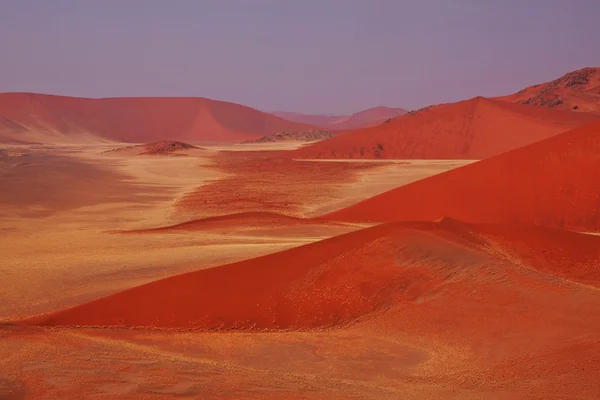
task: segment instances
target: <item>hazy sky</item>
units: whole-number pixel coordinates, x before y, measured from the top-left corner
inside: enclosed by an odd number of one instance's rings
[[[281,110],[314,113],[347,113],[378,105],[394,106],[412,109],[431,104],[465,99],[480,95],[489,96],[507,94],[532,84],[553,79],[571,70],[600,64],[600,0],[187,0],[0,0],[0,91],[26,91],[89,97],[146,96],[200,96],[236,102],[269,111]]]

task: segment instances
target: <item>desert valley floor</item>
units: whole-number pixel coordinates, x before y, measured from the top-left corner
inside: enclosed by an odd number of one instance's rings
[[[11,185],[12,190],[0,192],[1,217],[0,266],[0,399],[118,398],[289,399],[422,399],[598,398],[599,394],[600,330],[600,303],[600,236],[529,225],[516,227],[508,223],[466,223],[450,217],[428,222],[366,223],[328,216],[397,187],[470,164],[475,160],[314,160],[293,158],[293,145],[287,144],[228,145],[188,149],[171,156],[137,155],[134,148],[113,152],[113,145],[67,146],[5,146],[0,157],[0,186]]]
[[[0,299],[0,320],[11,321],[72,306],[160,278],[268,254],[360,229],[358,224],[303,222],[290,216],[307,217],[340,208],[397,186],[397,182],[409,182],[467,163],[462,161],[361,162],[331,163],[290,159],[281,151],[290,145],[223,146],[190,152],[186,156],[172,157],[142,156],[105,152],[113,146],[40,146],[7,148],[0,161],[0,180],[14,188],[0,194],[2,230],[0,275],[3,283]],[[260,398],[293,393],[305,385],[313,386],[319,396],[359,387],[357,392],[364,392],[363,384],[339,377],[340,372],[319,379],[319,353],[332,351],[339,340],[368,347],[369,340],[344,331],[320,332],[314,335],[307,333],[204,333],[145,331],[149,336],[137,337],[136,331],[37,328],[8,323],[1,326],[0,396],[11,399],[24,398],[25,394],[49,399],[73,396],[129,395],[135,398],[200,395],[204,398],[235,398],[242,393]],[[230,213],[244,213],[230,219],[166,233],[150,229],[200,218]],[[418,350],[385,340],[385,348],[402,349],[401,360],[409,366],[422,358]],[[314,358],[309,368],[291,369],[280,364],[281,360],[298,356]],[[265,366],[242,360],[255,352],[264,352],[271,342],[279,348],[263,359]],[[265,392],[249,387],[272,381],[274,388]],[[395,392],[376,385],[368,392],[385,394]],[[98,362],[111,370],[99,374]],[[264,168],[277,167],[264,176]],[[155,348],[154,341],[166,341]],[[268,185],[274,193],[263,192]],[[213,353],[209,345],[223,354]],[[198,353],[188,352],[191,345]]]
[[[76,304],[135,285],[178,273],[216,266],[305,244],[358,229],[363,225],[286,219],[282,217],[311,217],[339,209],[396,187],[399,182],[410,182],[471,162],[456,160],[441,161],[369,162],[328,163],[320,161],[293,160],[278,150],[282,145],[267,146],[221,146],[216,149],[187,152],[185,156],[140,156],[104,152],[116,146],[67,147],[7,150],[7,156],[2,158],[0,179],[15,188],[0,194],[2,209],[1,276],[11,282],[0,299],[0,318],[6,319],[47,312]],[[231,214],[232,218],[166,233],[153,229],[189,221]],[[238,150],[221,152],[224,148]]]

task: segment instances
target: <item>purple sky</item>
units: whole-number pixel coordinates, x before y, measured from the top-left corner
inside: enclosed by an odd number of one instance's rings
[[[460,100],[480,95],[489,96],[507,94],[532,84],[553,79],[571,70],[600,65],[600,0],[172,0],[0,0],[0,91],[26,91],[89,97],[140,96],[200,96],[236,102],[270,111],[281,110],[311,113],[348,113],[378,105],[384,105],[414,109],[430,104]]]

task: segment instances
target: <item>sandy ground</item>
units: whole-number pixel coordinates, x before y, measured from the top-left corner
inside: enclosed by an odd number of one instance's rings
[[[353,246],[342,246],[342,257],[323,260],[326,266],[337,260],[336,272],[351,264],[355,272],[364,271],[362,264],[377,263],[368,275],[342,274],[337,289],[381,279],[380,272],[405,275],[401,286],[395,283],[389,305],[346,326],[306,331],[237,332],[164,331],[150,329],[66,328],[0,324],[0,396],[11,399],[96,398],[303,399],[515,399],[596,399],[600,389],[597,383],[598,331],[600,320],[594,317],[600,303],[597,287],[600,275],[591,270],[595,286],[578,284],[568,269],[536,271],[524,256],[532,252],[525,247],[508,254],[502,240],[514,241],[512,228],[492,226],[478,232],[496,238],[492,247],[478,235],[465,235],[462,224],[447,220],[418,233],[413,230],[381,240],[364,242],[366,252],[347,253]],[[571,242],[566,253],[584,264],[583,272],[597,254],[596,237],[586,237],[588,254],[572,253],[580,244]],[[561,251],[548,257],[552,265],[568,264]],[[550,234],[539,246],[546,249],[555,240],[553,231],[542,231]],[[330,295],[331,303],[353,301],[353,297]],[[326,293],[336,282],[328,282],[313,295]],[[306,259],[320,252],[305,247]],[[516,240],[531,243],[528,231]],[[216,307],[235,294],[225,292]],[[191,309],[206,310],[195,302],[185,305]],[[83,318],[97,319],[100,314],[88,312]],[[552,274],[559,271],[567,272],[568,280]],[[324,276],[310,274],[319,284]],[[360,236],[364,231],[344,236]]]
[[[166,398],[245,399],[374,399],[423,398],[443,394],[449,398],[476,399],[480,390],[459,390],[455,388],[457,377],[448,376],[449,368],[464,364],[464,349],[440,345],[432,348],[422,347],[413,341],[411,345],[373,333],[369,335],[359,332],[322,333],[216,334],[74,330],[66,329],[44,332],[37,330],[24,331],[13,328],[0,328],[0,353],[11,355],[0,362],[6,374],[4,380],[0,380],[0,394],[12,399],[37,398],[92,398],[162,399]],[[22,372],[16,371],[10,365],[22,365]],[[380,374],[376,381],[369,378],[374,374]],[[422,382],[414,385],[415,376]],[[29,339],[26,346],[23,341],[24,336]]]
[[[539,278],[557,285],[541,291],[527,268],[506,274],[488,267],[491,278],[519,284],[489,286],[495,290],[518,291],[490,305],[492,296],[483,285],[463,290],[468,299],[480,299],[466,304],[481,313],[473,321],[466,316],[451,280],[445,297],[433,295],[433,302],[416,302],[414,307],[398,307],[394,312],[395,328],[388,327],[389,315],[381,314],[379,324],[358,324],[341,330],[239,333],[33,327],[7,322],[15,319],[58,310],[165,277],[276,252],[358,229],[361,225],[285,225],[269,228],[246,217],[237,230],[234,217],[225,228],[197,229],[144,233],[114,233],[118,231],[148,230],[233,211],[279,211],[287,215],[310,216],[332,211],[396,187],[468,163],[461,161],[328,162],[284,159],[280,148],[220,152],[215,149],[179,157],[129,156],[102,152],[115,146],[10,148],[0,155],[0,188],[0,209],[0,399],[159,399],[170,398],[235,399],[429,399],[597,398],[600,388],[592,379],[598,352],[595,319],[584,319],[594,307],[596,288],[568,283],[568,292],[556,278]],[[458,258],[453,252],[417,245],[413,250],[418,259],[425,257],[435,267],[440,261]],[[523,326],[519,334],[502,346],[506,322],[513,319]],[[186,197],[194,200],[193,206],[182,213],[181,204]],[[531,304],[516,315],[506,306]],[[554,313],[536,314],[540,304]],[[234,202],[242,195],[253,201]],[[584,360],[584,364],[572,365],[571,359]],[[457,323],[456,330],[442,328]],[[573,343],[573,331],[580,335]],[[582,386],[580,375],[588,377]]]
[[[175,224],[192,219],[193,215],[176,212],[173,207],[179,198],[205,184],[229,178],[233,174],[220,171],[215,162],[215,151],[209,151],[185,157],[127,156],[103,152],[115,146],[96,146],[38,147],[34,150],[14,147],[10,151],[13,156],[3,160],[0,178],[0,185],[11,189],[0,194],[0,256],[0,279],[8,283],[0,288],[0,320],[39,314],[74,305],[130,287],[175,274],[215,266],[281,250],[339,234],[357,227],[298,227],[246,230],[232,233],[198,231],[173,234],[129,235],[114,234],[107,231],[145,229]],[[457,166],[446,162],[428,163],[388,164],[366,171],[356,171],[355,181],[338,182],[333,201],[325,204],[302,197],[303,207],[308,215],[339,208],[401,184]],[[310,182],[310,175],[304,186],[322,186],[322,181]],[[292,186],[281,189],[294,191]]]
[[[238,334],[176,333],[79,330],[64,329],[44,332],[38,330],[20,331],[14,328],[0,328],[0,353],[11,355],[0,362],[0,367],[5,369],[4,382],[0,379],[0,395],[11,393],[10,399],[39,398],[43,399],[84,397],[92,398],[162,399],[166,398],[205,399],[404,399],[426,398],[479,399],[482,392],[489,395],[511,393],[505,389],[458,389],[460,382],[459,372],[464,373],[469,359],[464,348],[457,346],[423,344],[414,338],[406,342],[380,334],[359,332]],[[22,372],[15,371],[10,365],[22,365]],[[22,338],[28,336],[30,341],[25,346]]]

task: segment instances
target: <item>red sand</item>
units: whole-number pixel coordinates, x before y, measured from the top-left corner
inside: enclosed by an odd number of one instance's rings
[[[53,327],[49,329],[12,323],[0,328],[0,349],[5,354],[0,363],[7,376],[23,377],[22,386],[12,384],[11,389],[27,388],[28,396],[62,398],[104,396],[140,398],[180,396],[222,399],[241,398],[367,399],[430,398],[476,399],[588,399],[598,398],[598,360],[600,356],[600,296],[597,267],[600,237],[539,227],[503,224],[465,224],[449,218],[438,223],[424,222],[391,223],[260,258],[161,280],[71,309],[26,321]],[[220,332],[176,332],[159,329],[55,329],[62,324],[213,328]],[[223,332],[229,328],[245,329],[253,332]]]
[[[222,151],[215,156],[214,165],[220,171],[228,175],[224,178],[209,182],[179,199],[175,205],[178,211],[192,213],[197,217],[202,216],[230,214],[244,212],[272,212],[291,215],[302,216],[307,207],[337,198],[342,183],[354,182],[358,172],[378,167],[372,163],[332,163],[297,161],[290,158],[289,151]]]
[[[267,134],[282,131],[308,130],[311,126],[284,120],[272,115],[241,105],[202,98],[119,98],[91,99],[24,93],[0,93],[0,135],[15,140],[23,140],[50,143],[73,140],[94,140],[106,139],[120,142],[141,143],[163,140],[178,140],[196,143],[208,143],[239,142],[243,140],[257,138]]]
[[[383,222],[405,220],[419,220],[434,221],[444,217],[452,217],[468,222],[504,222],[551,226],[583,231],[600,231],[600,191],[600,123],[594,123],[528,146],[397,188],[349,207],[321,217],[330,220],[359,222],[364,221]]]
[[[349,130],[368,127],[377,125],[389,119],[406,114],[406,110],[399,108],[390,108],[382,106],[372,108],[346,116],[309,115],[291,112],[276,112],[272,114],[288,120],[313,125],[322,128],[335,131]]]
[[[498,98],[499,100],[536,106],[545,107],[582,112],[588,112],[600,114],[600,68],[585,68],[583,69],[571,72],[551,82],[544,83],[531,86],[524,89],[515,94]]]
[[[513,254],[537,270],[574,281],[600,287],[600,236],[582,234],[574,232],[537,226],[519,225],[484,224],[477,225],[478,232],[506,249],[510,249]]]
[[[186,328],[209,330],[269,330],[276,329],[299,330],[339,326],[380,316],[383,321],[391,321],[384,316],[387,310],[410,307],[432,296],[437,296],[445,285],[460,285],[469,281],[477,287],[497,284],[499,267],[508,268],[508,276],[520,275],[538,267],[537,260],[527,266],[527,257],[561,245],[561,251],[549,254],[548,259],[557,261],[542,266],[546,280],[553,276],[598,284],[600,275],[596,270],[600,252],[600,237],[557,231],[545,228],[526,228],[504,225],[487,226],[467,225],[455,220],[446,219],[439,223],[392,223],[370,228],[273,254],[224,266],[175,276],[124,291],[86,304],[28,321],[39,325]],[[570,261],[576,261],[577,267],[572,267]],[[514,245],[520,246],[510,254]]]
[[[387,159],[482,159],[550,137],[554,135],[600,119],[595,115],[555,110],[508,103],[479,97],[467,101],[430,107],[374,127],[345,133],[326,141],[321,142],[296,150],[293,155],[300,158],[327,158],[342,159],[346,158]]]

